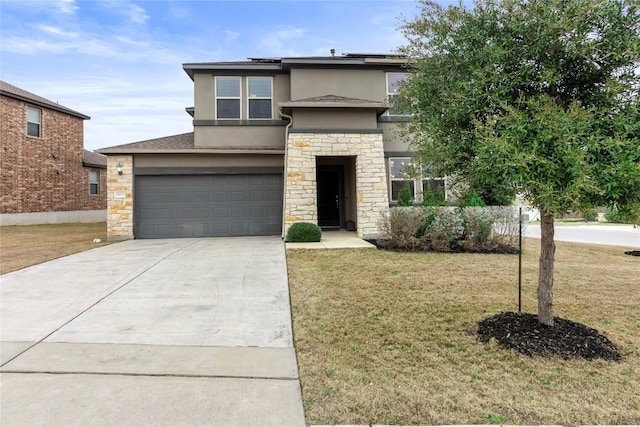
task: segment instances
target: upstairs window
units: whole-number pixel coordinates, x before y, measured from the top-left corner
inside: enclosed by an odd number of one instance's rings
[[[395,115],[404,114],[395,105],[397,102],[399,89],[401,84],[407,77],[407,73],[386,73],[387,87],[387,100],[390,106],[389,111],[389,115]]]
[[[216,108],[216,119],[240,119],[241,103],[241,92],[240,77],[215,77],[215,84]]]
[[[98,195],[99,193],[99,186],[100,172],[98,171],[89,171],[89,193],[92,195]]]
[[[248,115],[248,119],[272,119],[272,79],[269,77],[247,77]]]
[[[41,137],[41,110],[37,108],[27,107],[27,135],[34,137]]]

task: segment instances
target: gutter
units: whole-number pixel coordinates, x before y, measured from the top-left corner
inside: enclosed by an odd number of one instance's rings
[[[286,189],[287,183],[288,159],[288,143],[289,131],[293,123],[293,116],[285,114],[282,110],[282,107],[279,107],[278,111],[280,116],[284,117],[289,119],[289,123],[285,127],[285,135],[284,158],[283,189],[282,231],[282,239],[285,240],[285,232],[286,216],[285,212],[286,206],[286,197],[287,193]]]

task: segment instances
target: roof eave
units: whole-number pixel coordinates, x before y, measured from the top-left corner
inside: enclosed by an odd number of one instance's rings
[[[42,102],[18,95],[13,93],[0,90],[0,95],[15,99],[26,103],[40,107],[45,108],[63,113],[86,120],[91,120],[90,116],[85,115],[74,110],[69,109],[65,107],[60,106],[60,107]]]
[[[165,149],[158,148],[152,149],[130,148],[123,148],[119,149],[115,148],[105,149],[96,150],[97,153],[108,155],[133,154],[192,154],[196,153],[200,154],[204,153],[209,154],[274,154],[272,155],[284,154],[284,149],[226,149],[204,148],[172,149],[169,148]]]

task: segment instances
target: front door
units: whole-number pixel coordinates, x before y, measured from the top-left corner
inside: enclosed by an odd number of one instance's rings
[[[318,223],[319,227],[340,227],[341,223],[343,200],[343,179],[344,171],[343,166],[335,165],[324,165],[326,166],[317,165],[317,201]]]

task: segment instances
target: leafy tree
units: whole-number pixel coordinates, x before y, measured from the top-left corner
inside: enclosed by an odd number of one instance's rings
[[[553,326],[554,217],[569,211],[591,212],[595,206],[614,205],[637,222],[640,216],[640,3],[636,0],[484,0],[470,8],[461,4],[444,8],[431,1],[420,1],[421,13],[414,21],[405,21],[402,29],[408,41],[401,51],[409,57],[410,76],[401,91],[401,103],[413,116],[402,131],[418,151],[418,161],[435,166],[436,174],[466,177],[471,188],[502,187],[518,191],[541,212],[541,243],[538,288],[538,312],[540,323]]]

